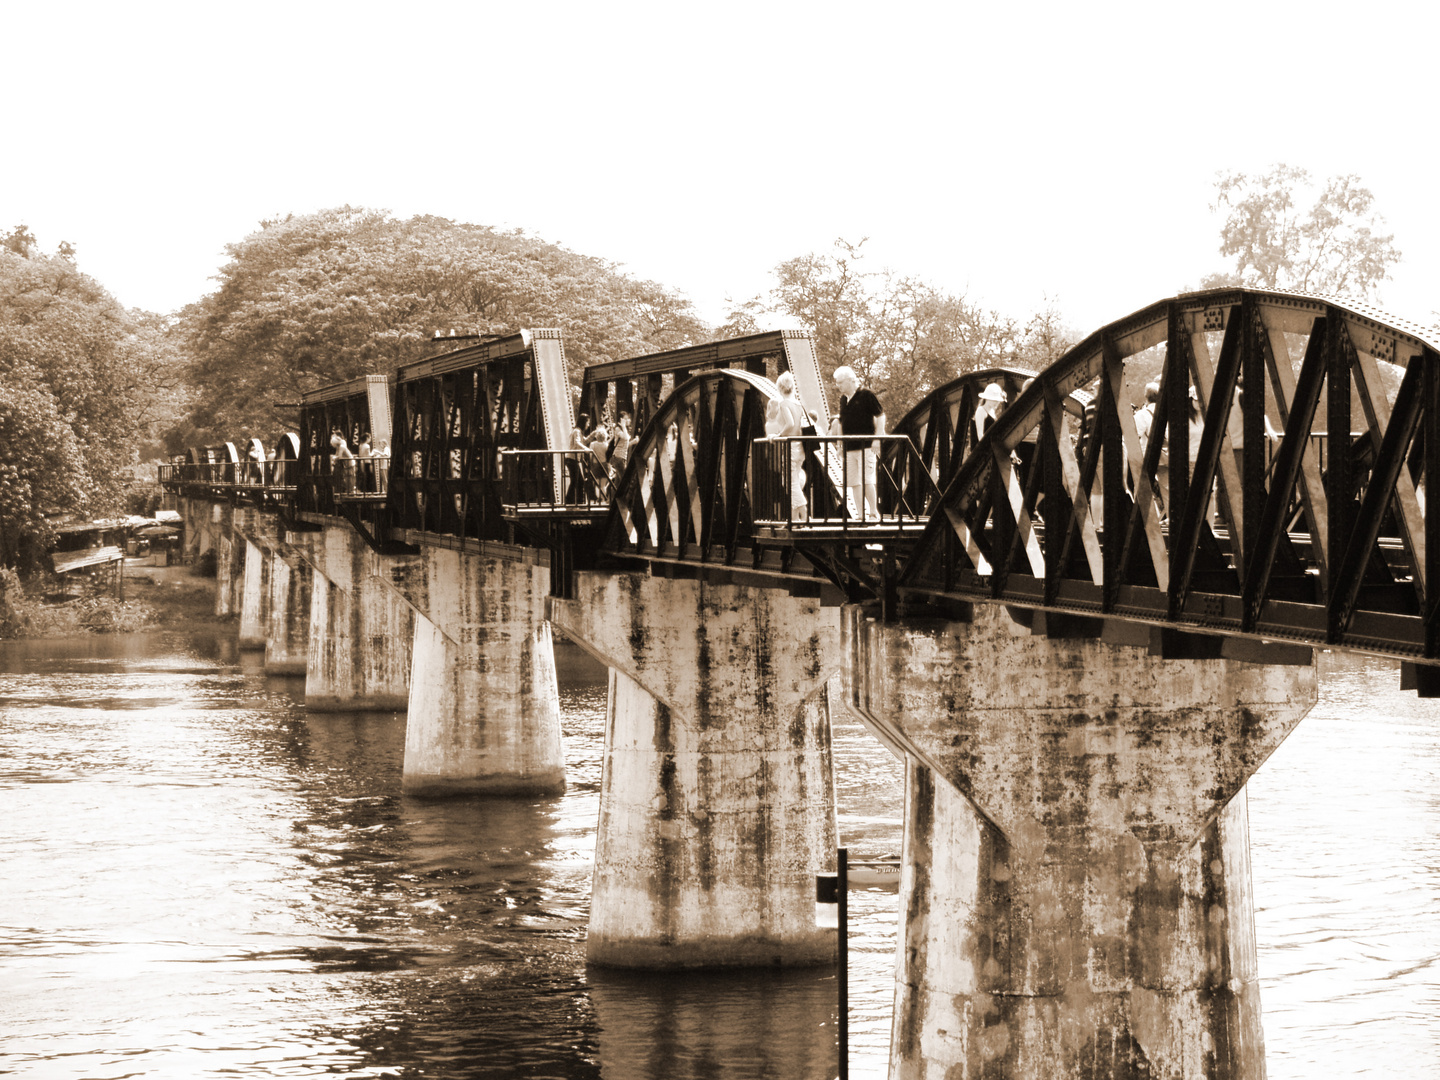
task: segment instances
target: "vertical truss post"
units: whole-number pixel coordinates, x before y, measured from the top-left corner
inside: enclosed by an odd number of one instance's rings
[[[1102,457],[1103,530],[1102,563],[1103,567],[1102,610],[1112,611],[1118,601],[1125,526],[1127,520],[1125,479],[1127,460],[1119,411],[1124,405],[1120,396],[1123,386],[1123,368],[1117,349],[1107,333],[1102,344],[1102,365],[1098,422]]]
[[[632,428],[634,423],[635,404],[634,400],[633,385],[630,378],[620,378],[616,384],[616,418],[617,425],[621,412],[630,412],[632,419]]]
[[[714,497],[718,468],[718,437],[715,431],[719,416],[712,416],[712,407],[718,413],[718,389],[707,383],[701,383],[695,402],[697,437],[695,474],[701,498],[701,529],[697,542],[701,560],[707,557],[712,542],[715,528]]]
[[[1341,599],[1345,591],[1342,576],[1343,557],[1354,529],[1355,517],[1352,476],[1351,417],[1351,345],[1342,314],[1333,308],[1327,308],[1324,343],[1326,360],[1327,418],[1327,452],[1326,487],[1328,514],[1326,605],[1327,609],[1327,641],[1336,642],[1339,636]]]
[[[1179,306],[1172,302],[1169,309],[1164,367],[1167,399],[1165,434],[1169,441],[1170,483],[1166,510],[1170,525],[1169,548],[1171,569],[1168,593],[1168,615],[1172,620],[1179,616],[1188,582],[1188,560],[1181,560],[1174,533],[1189,502],[1189,455],[1188,432],[1189,397],[1189,345]]]
[[[1062,557],[1071,526],[1067,492],[1064,482],[1063,465],[1056,434],[1049,415],[1050,403],[1047,396],[1040,423],[1037,453],[1044,478],[1045,564],[1044,600],[1047,605],[1056,603],[1063,567]]]
[[[1241,428],[1242,432],[1241,493],[1242,515],[1245,526],[1243,533],[1243,553],[1237,540],[1235,562],[1243,590],[1253,561],[1252,554],[1257,545],[1256,527],[1260,522],[1266,500],[1266,431],[1265,422],[1266,396],[1264,351],[1260,338],[1263,331],[1253,298],[1246,294],[1242,299],[1239,315],[1241,324]]]
[[[1433,658],[1440,654],[1440,492],[1437,488],[1440,476],[1440,357],[1427,349],[1409,362],[1423,364],[1423,385],[1424,462],[1426,562],[1424,605],[1421,610],[1424,621],[1424,657]]]

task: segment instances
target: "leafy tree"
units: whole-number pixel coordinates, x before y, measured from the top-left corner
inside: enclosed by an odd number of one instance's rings
[[[1279,163],[1263,174],[1233,172],[1217,174],[1212,212],[1226,214],[1221,229],[1220,254],[1235,261],[1233,271],[1208,276],[1203,283],[1206,288],[1240,284],[1251,286],[1370,297],[1401,257],[1392,234],[1382,232],[1384,220],[1374,209],[1374,196],[1354,174],[1330,177],[1317,192],[1308,171]]]
[[[149,459],[164,454],[164,435],[184,420],[194,398],[179,329],[173,317],[130,308],[126,335],[121,343],[125,376],[122,388],[130,401],[129,416],[140,458]]]
[[[777,282],[770,295],[770,308],[798,319],[811,333],[827,376],[840,366],[851,366],[865,383],[874,384],[876,375],[880,374],[885,357],[879,340],[886,299],[872,284],[873,275],[860,268],[866,237],[853,244],[841,238],[834,241],[835,254],[810,253],[780,263],[773,272]]]
[[[37,249],[38,245],[35,237],[25,225],[21,224],[17,226],[0,241],[0,246],[11,253],[21,257],[27,257]]]
[[[0,246],[0,392],[5,404],[0,459],[6,473],[0,503],[0,563],[27,559],[47,537],[44,517],[60,512],[111,513],[119,508],[125,469],[132,462],[137,443],[163,421],[164,387],[180,394],[178,355],[158,317],[125,311],[98,283],[78,270],[71,255],[43,256],[28,242]],[[10,236],[29,236],[22,226]]]
[[[61,413],[57,399],[34,368],[18,366],[0,374],[0,567],[30,564],[43,553],[54,535],[50,515],[84,505],[90,484],[82,447],[73,429]]]
[[[245,424],[261,431],[276,428],[275,403],[292,401],[308,390],[363,374],[391,372],[398,366],[435,353],[435,332],[510,333],[527,326],[560,328],[575,378],[584,365],[679,346],[709,336],[686,299],[655,283],[633,279],[614,265],[523,235],[431,216],[398,220],[385,213],[348,207],[261,223],[261,228],[227,249],[231,261],[219,271],[220,288],[181,313],[197,395],[190,424],[230,432]]]
[[[762,332],[765,328],[762,323],[764,316],[768,310],[763,298],[757,295],[744,301],[737,301],[730,296],[726,296],[727,311],[723,322],[713,330],[712,337],[717,340],[740,337]]]
[[[864,240],[853,244],[840,238],[833,254],[810,254],[780,263],[774,270],[777,283],[767,302],[758,297],[736,307],[720,334],[754,325],[762,310],[781,312],[799,320],[812,333],[826,375],[847,363],[881,396],[892,419],[900,416],[928,392],[967,371],[1003,365],[1041,367],[1058,357],[1076,339],[1064,326],[1052,304],[1025,324],[910,276],[899,276],[888,270],[867,271],[862,264]]]
[[[1018,355],[1024,365],[1037,370],[1042,370],[1058,359],[1080,341],[1080,335],[1066,323],[1057,304],[1053,299],[1046,297],[1045,306],[1030,318],[1022,333]]]

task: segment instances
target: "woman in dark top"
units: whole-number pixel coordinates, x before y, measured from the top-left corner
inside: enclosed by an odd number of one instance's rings
[[[835,383],[841,394],[839,415],[833,423],[831,433],[850,436],[883,436],[885,432],[885,416],[883,407],[874,393],[859,386],[859,381],[852,368],[842,365],[834,374]],[[862,444],[846,442],[846,486],[862,520],[880,520],[877,493],[877,456],[879,441],[877,437],[867,449]]]

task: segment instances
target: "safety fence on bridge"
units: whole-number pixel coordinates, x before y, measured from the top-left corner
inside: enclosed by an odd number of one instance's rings
[[[174,461],[158,466],[158,480],[168,489],[189,494],[247,498],[252,501],[279,501],[293,498],[300,479],[299,442],[295,433],[285,433],[268,450],[258,438],[191,449]]]

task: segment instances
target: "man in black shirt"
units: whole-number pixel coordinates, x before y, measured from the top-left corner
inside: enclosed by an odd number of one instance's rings
[[[858,378],[848,365],[836,369],[834,380],[841,394],[839,414],[832,426],[831,434],[854,436],[883,436],[885,432],[885,414],[879,399],[871,390],[860,388]],[[846,483],[850,497],[860,514],[861,520],[880,520],[877,493],[877,453],[880,445],[877,437],[866,449],[863,443],[851,441],[846,443]]]

